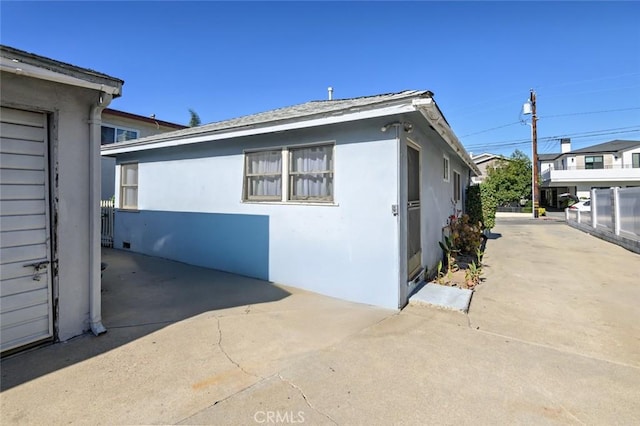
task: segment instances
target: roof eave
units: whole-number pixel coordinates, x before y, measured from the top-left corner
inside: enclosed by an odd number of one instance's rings
[[[173,147],[204,142],[209,142],[240,137],[258,135],[328,125],[406,113],[416,111],[411,103],[406,101],[402,103],[394,103],[393,105],[379,106],[373,109],[369,109],[336,115],[332,113],[328,115],[308,117],[303,120],[280,122],[268,122],[240,128],[214,131],[192,135],[187,137],[181,136],[167,136],[161,135],[149,141],[137,140],[101,146],[102,155],[106,156],[138,151],[160,148]]]
[[[435,101],[431,98],[415,99],[412,104],[414,108],[422,114],[435,130],[442,138],[460,157],[477,177],[482,174],[480,170],[461,143],[451,128],[442,114]]]
[[[99,75],[96,73],[91,73],[79,68],[73,72],[62,72],[50,66],[41,66],[34,63],[27,63],[22,61],[18,58],[10,58],[3,55],[0,59],[0,71],[10,73],[73,86],[91,89],[103,92],[113,96],[115,98],[121,96],[123,81],[111,77]]]

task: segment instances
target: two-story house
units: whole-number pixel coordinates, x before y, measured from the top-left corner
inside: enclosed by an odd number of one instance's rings
[[[101,140],[101,144],[103,145],[141,138],[167,132],[186,128],[186,126],[156,119],[155,116],[147,117],[122,111],[107,108],[102,111]],[[102,170],[101,199],[109,199],[114,196],[115,178],[115,159],[110,157],[102,157],[101,164]]]
[[[504,162],[510,160],[500,155],[488,153],[483,153],[476,155],[472,155],[472,160],[477,166],[481,173],[481,175],[472,177],[472,184],[478,184],[484,181],[488,177],[488,168],[496,168]]]
[[[541,181],[541,203],[546,206],[561,207],[560,194],[569,193],[582,198],[590,198],[590,191],[595,188],[626,187],[640,186],[640,140],[615,140],[571,151],[571,142],[569,138],[561,140],[561,153],[547,154],[539,154],[538,158]]]

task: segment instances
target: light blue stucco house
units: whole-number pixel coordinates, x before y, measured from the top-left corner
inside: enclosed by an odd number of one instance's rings
[[[429,91],[408,91],[349,99],[317,101],[101,147],[103,156],[116,157],[116,191],[115,247],[267,280],[344,299],[395,309],[403,306],[426,270],[434,269],[442,255],[438,245],[452,208],[463,209],[465,187],[479,171],[451,129]]]

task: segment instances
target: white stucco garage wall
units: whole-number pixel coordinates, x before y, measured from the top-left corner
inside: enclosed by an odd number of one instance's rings
[[[50,151],[52,200],[57,200],[52,211],[56,219],[51,229],[57,243],[57,276],[54,272],[54,297],[57,301],[58,336],[60,340],[66,340],[89,329],[89,236],[89,127],[88,122],[90,107],[97,99],[97,92],[2,72],[2,106],[49,113],[50,128]]]

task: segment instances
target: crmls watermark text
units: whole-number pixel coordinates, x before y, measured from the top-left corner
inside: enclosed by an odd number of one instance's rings
[[[292,424],[303,423],[305,422],[304,413],[303,411],[294,412],[292,411],[257,411],[253,417],[255,422],[261,424]]]

